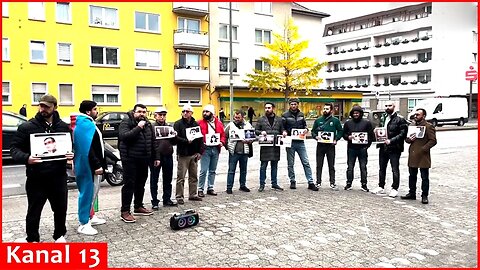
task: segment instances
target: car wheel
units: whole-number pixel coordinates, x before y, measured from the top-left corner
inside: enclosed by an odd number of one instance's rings
[[[460,118],[458,122],[458,126],[464,126],[465,122],[463,118]]]
[[[117,165],[115,165],[115,166],[113,169],[113,173],[111,173],[107,174],[106,181],[112,186],[119,186],[124,184],[123,175],[123,169],[121,166]]]
[[[433,127],[437,127],[438,126],[438,122],[437,119],[432,119],[432,121],[431,122]]]

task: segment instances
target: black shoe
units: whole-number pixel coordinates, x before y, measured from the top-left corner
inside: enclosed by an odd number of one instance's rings
[[[273,184],[272,186],[272,190],[273,189],[280,191],[283,191],[284,189],[277,184]]]
[[[178,198],[176,199],[178,204],[183,205],[185,203],[183,198]]]
[[[318,191],[319,190],[317,186],[313,183],[309,183],[308,185],[308,189],[314,191]]]
[[[226,192],[228,194],[233,194],[233,193],[232,189],[227,189]]]
[[[292,181],[290,184],[290,189],[296,189],[296,182]]]
[[[238,189],[245,192],[250,192],[250,189],[248,187],[244,186],[243,186]]]
[[[344,186],[344,190],[351,190],[352,188],[352,187],[351,183],[347,183],[345,187]]]
[[[428,204],[429,203],[428,198],[428,196],[422,196],[422,204]]]
[[[217,194],[212,188],[211,190],[207,190],[207,193],[208,195],[217,196]]]
[[[205,195],[203,191],[198,191],[198,197],[205,197]]]
[[[365,192],[369,192],[369,190],[366,184],[361,186],[361,190]]]
[[[168,207],[178,206],[176,205],[178,204],[174,202],[170,200],[165,202],[164,201],[163,206]]]
[[[263,192],[265,187],[263,186],[265,185],[260,185],[258,189],[258,192]]]
[[[416,200],[416,195],[411,193],[407,193],[405,196],[401,196],[401,199],[410,200]]]

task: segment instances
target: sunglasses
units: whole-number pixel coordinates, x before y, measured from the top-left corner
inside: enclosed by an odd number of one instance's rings
[[[190,112],[192,111],[183,110],[182,113]]]

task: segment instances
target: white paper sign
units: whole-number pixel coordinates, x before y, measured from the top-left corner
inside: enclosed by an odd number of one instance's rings
[[[198,126],[196,127],[186,128],[186,136],[188,140],[193,141],[195,139],[199,138],[203,138],[203,136],[200,130],[200,127]]]
[[[228,134],[230,142],[231,141],[239,141],[244,140],[245,136],[244,130],[242,129],[230,129]]]
[[[352,137],[352,144],[368,144],[368,133],[366,132],[353,132],[351,133]]]
[[[334,133],[332,132],[327,132],[323,131],[318,133],[318,142],[323,143],[333,143],[334,141]]]
[[[176,132],[174,131],[173,127],[167,126],[156,126],[154,127],[155,131],[155,135],[156,139],[165,139],[172,138],[176,136]]]
[[[290,136],[282,137],[284,136],[278,136],[277,139],[276,146],[280,146],[282,148],[290,148],[292,143],[292,137]]]
[[[305,140],[306,138],[306,129],[292,129],[291,132],[291,139],[294,140]]]
[[[62,159],[66,159],[65,155],[68,153],[72,153],[72,144],[71,137],[70,133],[37,133],[35,134],[30,134],[30,152],[32,156],[38,157],[45,161],[58,160]]]
[[[220,137],[220,133],[216,133],[214,134],[206,134],[205,137],[205,144],[208,146],[216,146],[221,144]]]
[[[406,136],[410,137],[413,134],[417,135],[416,136],[416,138],[424,138],[426,127],[424,126],[408,126],[408,135]]]
[[[274,146],[275,141],[274,140],[275,136],[273,135],[269,135],[263,136],[259,136],[259,146]]]

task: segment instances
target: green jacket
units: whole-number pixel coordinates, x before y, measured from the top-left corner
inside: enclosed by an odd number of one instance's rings
[[[337,141],[341,139],[343,135],[343,128],[340,121],[335,117],[331,116],[326,117],[322,116],[316,120],[315,121],[311,132],[313,139],[317,137],[319,132],[324,131],[329,132],[333,132],[335,135],[335,140]]]

